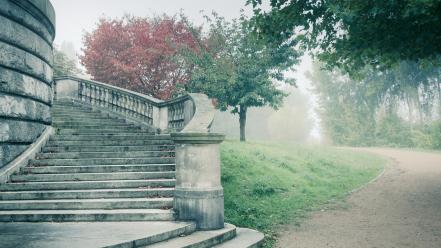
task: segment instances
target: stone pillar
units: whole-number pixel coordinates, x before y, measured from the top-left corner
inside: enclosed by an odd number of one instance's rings
[[[191,220],[196,221],[198,229],[203,230],[210,230],[219,229],[224,227],[224,202],[223,189],[221,185],[220,144],[224,139],[225,135],[210,133],[172,133],[171,136],[176,146],[176,187],[174,199],[174,210],[176,211],[178,220]]]

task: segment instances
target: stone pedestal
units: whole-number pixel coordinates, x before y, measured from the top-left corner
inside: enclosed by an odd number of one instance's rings
[[[176,211],[178,220],[191,220],[196,221],[197,225],[200,230],[210,230],[219,229],[224,227],[224,201],[223,190],[221,182],[220,150],[219,145],[224,139],[224,135],[220,134],[206,133],[173,133],[171,136],[176,146],[176,187],[174,201],[174,210]]]

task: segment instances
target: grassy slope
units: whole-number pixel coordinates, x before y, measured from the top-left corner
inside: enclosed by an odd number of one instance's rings
[[[222,178],[225,194],[225,207],[226,221],[240,226],[253,228],[265,232],[267,239],[266,247],[271,247],[275,239],[275,230],[279,224],[290,223],[299,224],[307,213],[322,206],[331,200],[342,199],[345,194],[366,183],[380,173],[387,160],[382,158],[367,154],[341,150],[334,148],[295,145],[287,143],[283,144],[269,143],[242,143],[235,141],[227,141],[222,144]]]

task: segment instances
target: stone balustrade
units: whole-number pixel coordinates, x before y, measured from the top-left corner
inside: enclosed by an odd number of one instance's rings
[[[194,113],[193,104],[190,95],[181,96],[168,101],[164,101],[142,94],[118,87],[95,81],[67,76],[69,77],[60,77],[55,79],[54,95],[55,99],[63,100],[70,100],[93,106],[97,108],[123,117],[130,121],[156,128],[161,132],[166,133],[182,130],[192,117]]]
[[[161,133],[170,133],[176,148],[176,182],[173,208],[178,220],[185,220],[196,221],[199,230],[209,230],[224,228],[224,199],[221,181],[220,151],[219,144],[224,140],[224,135],[209,132],[215,111],[212,102],[206,95],[191,93],[171,100],[165,101],[124,89],[99,82],[72,77],[55,78],[55,99],[69,100],[90,105],[103,111],[119,115],[127,120],[155,129]]]

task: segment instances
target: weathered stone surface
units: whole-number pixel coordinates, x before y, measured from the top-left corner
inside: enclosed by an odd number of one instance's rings
[[[138,247],[147,245],[169,239],[178,238],[188,235],[195,231],[195,227],[193,223],[179,222],[168,222],[164,221],[154,222],[153,221],[145,222],[137,221],[139,222],[122,222],[70,223],[0,223],[0,230],[2,230],[2,235],[0,235],[0,247],[5,248],[27,247],[40,248],[63,248],[112,247]]]
[[[194,104],[195,110],[194,114],[192,118],[182,131],[184,133],[209,133],[211,125],[214,119],[215,109],[211,101],[207,95],[198,93],[189,93],[190,96]]]
[[[52,5],[49,0],[27,0],[33,5],[40,11],[41,11],[45,18],[47,18],[47,19],[54,28],[55,24],[55,11]],[[24,7],[27,7],[25,4]],[[17,1],[19,0],[14,0]]]
[[[45,123],[51,123],[50,106],[25,98],[7,95],[0,93],[0,116],[4,116],[9,117],[21,119],[23,120],[34,121]]]
[[[0,142],[29,143],[31,143],[39,137],[40,133],[42,133],[46,127],[46,125],[38,123],[23,121],[7,120],[3,120],[0,124]]]
[[[7,67],[12,68],[21,72],[29,74],[38,78],[44,81],[50,85],[52,80],[52,70],[51,66],[39,58],[25,51],[6,43],[0,42],[0,65]]]
[[[23,49],[27,50],[36,55],[42,58],[46,61],[51,64],[53,63],[53,56],[52,49],[51,45],[47,43],[44,39],[29,29],[5,17],[0,16],[0,24],[2,32],[0,32],[0,40],[13,44]]]
[[[0,92],[4,92],[23,96],[35,99],[36,100],[42,101],[48,104],[52,104],[52,88],[48,85],[32,77],[7,69],[0,67]]]
[[[43,23],[32,15],[30,14],[28,10],[21,7],[16,3],[19,1],[2,0],[0,10],[0,14],[20,24],[36,33],[46,40],[48,44],[52,44],[53,38],[54,40],[55,35],[54,31],[48,29],[48,27]],[[21,1],[24,2],[26,1]]]
[[[25,145],[18,145],[10,144],[6,144],[4,145],[0,145],[0,165],[2,166],[6,164],[10,161],[17,157],[20,154],[29,146]]]
[[[50,109],[52,104],[52,80],[53,74],[52,69],[53,59],[52,42],[55,36],[55,12],[49,0],[2,0],[0,6],[0,142],[2,149],[0,156],[0,168],[6,165],[21,153],[30,145],[35,142],[45,129],[46,125],[51,123]]]
[[[176,144],[176,185],[174,205],[179,220],[195,220],[199,229],[204,230],[210,230],[223,228],[224,224],[224,202],[223,191],[220,180],[221,176],[219,143],[223,140],[224,136],[219,134],[201,133],[172,133],[171,136]]]

